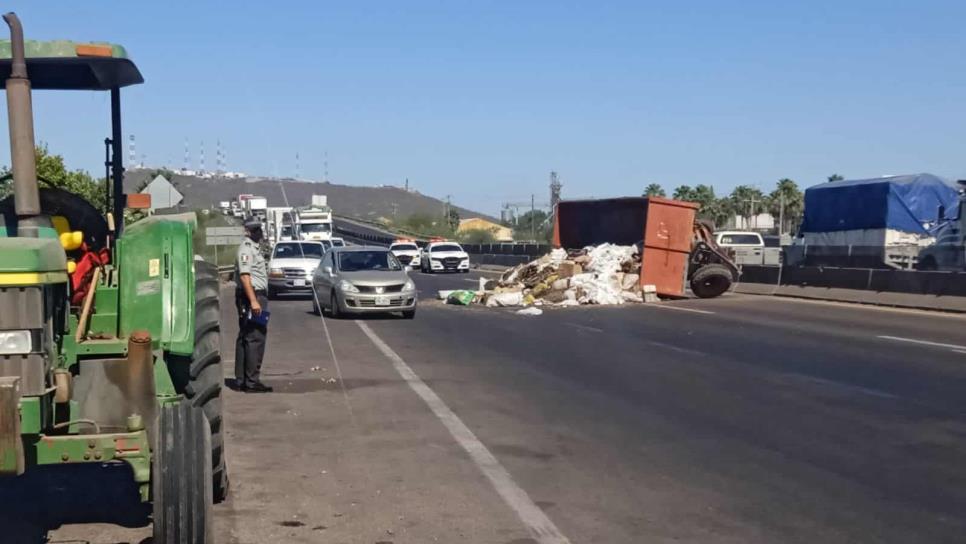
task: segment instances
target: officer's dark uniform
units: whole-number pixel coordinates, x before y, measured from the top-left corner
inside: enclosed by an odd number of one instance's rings
[[[264,387],[260,381],[260,370],[266,346],[267,327],[253,322],[249,318],[250,304],[241,281],[241,274],[248,274],[257,300],[263,311],[268,310],[267,287],[267,263],[259,249],[259,245],[247,236],[239,246],[235,263],[235,276],[237,283],[235,294],[235,301],[239,316],[239,329],[235,349],[235,369],[236,385],[241,389],[255,389]]]

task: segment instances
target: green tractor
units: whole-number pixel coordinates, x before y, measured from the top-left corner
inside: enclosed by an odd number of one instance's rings
[[[124,226],[124,209],[146,206],[142,195],[124,195],[119,89],[144,81],[122,46],[100,43],[24,41],[20,20],[12,12],[3,17],[10,28],[11,41],[0,41],[0,74],[5,82],[9,116],[13,193],[0,204],[0,433],[0,541],[44,541],[47,530],[66,521],[40,506],[16,499],[17,493],[36,492],[38,487],[58,487],[73,474],[122,471],[133,502],[145,522],[153,520],[155,544],[211,542],[211,504],[224,499],[228,488],[221,408],[223,375],[220,354],[218,270],[194,255],[192,235],[197,226],[193,215],[158,215]],[[110,91],[111,137],[105,141],[108,209],[100,211],[80,197],[55,187],[40,187],[36,173],[31,89]],[[82,508],[106,493],[95,475],[81,493],[68,497],[69,508]]]

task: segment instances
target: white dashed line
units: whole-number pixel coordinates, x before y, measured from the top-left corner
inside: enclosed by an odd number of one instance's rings
[[[417,395],[423,400],[488,479],[504,501],[518,516],[527,528],[535,541],[541,544],[567,544],[571,542],[560,531],[544,512],[514,480],[510,474],[487,448],[444,402],[412,369],[409,365],[363,322],[355,321],[374,344],[392,363],[395,369]]]
[[[959,352],[966,352],[966,346],[953,344],[934,342],[909,338],[900,337],[883,335],[879,335],[878,338],[888,340],[926,345],[935,347],[946,348]]]
[[[654,346],[663,348],[678,352],[692,355],[703,356],[707,356],[708,354],[700,351],[682,347],[664,343],[656,341],[648,341],[647,343]]]
[[[601,333],[605,331],[599,328],[573,323],[565,323],[566,325],[577,328],[579,330],[584,330],[597,333]]]
[[[707,314],[711,315],[716,313],[711,311],[689,308],[678,306],[669,305],[658,303],[649,303],[642,306],[649,308],[655,308],[666,309],[689,312],[697,313],[702,314]]]

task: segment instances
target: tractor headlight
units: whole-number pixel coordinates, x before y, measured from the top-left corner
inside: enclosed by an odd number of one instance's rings
[[[30,330],[17,330],[11,331],[0,331],[0,355],[20,355],[32,353],[32,336]]]

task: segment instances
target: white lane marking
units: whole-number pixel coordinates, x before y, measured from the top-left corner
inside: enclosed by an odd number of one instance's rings
[[[912,343],[937,347],[966,351],[966,346],[953,344],[934,342],[909,338],[884,335],[879,335],[878,338],[883,339],[902,342]]]
[[[953,350],[953,352],[961,354],[966,354],[966,350]]]
[[[579,330],[586,330],[591,332],[600,333],[604,332],[604,330],[599,328],[584,325],[573,323],[563,323],[566,325],[577,328]]]
[[[800,380],[811,382],[820,385],[828,386],[833,388],[851,392],[856,392],[881,398],[894,399],[899,398],[898,396],[890,393],[875,389],[836,381],[828,379],[796,373],[785,373],[784,375]]]
[[[464,281],[470,282],[479,283],[479,278],[464,278]]]
[[[527,528],[534,539],[541,544],[570,544],[569,540],[531,499],[487,448],[430,387],[425,384],[409,365],[363,322],[355,321],[374,344],[392,363],[395,369],[417,395],[423,400],[488,479],[504,501],[518,516]]]
[[[678,352],[694,355],[705,356],[709,354],[696,350],[681,347],[656,341],[648,341],[647,343],[651,345],[667,349]]]
[[[652,308],[657,308],[674,310],[697,313],[702,314],[715,314],[715,312],[711,311],[683,307],[679,306],[667,305],[659,303],[649,303],[642,306]]]

